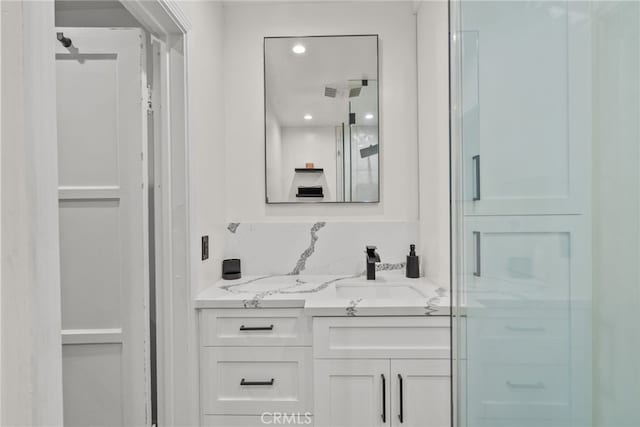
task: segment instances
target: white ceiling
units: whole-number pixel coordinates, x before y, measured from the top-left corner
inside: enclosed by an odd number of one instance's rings
[[[335,126],[348,120],[348,84],[360,86],[361,79],[377,80],[377,36],[345,36],[343,37],[269,38],[265,39],[265,75],[267,108],[273,111],[281,126]],[[377,90],[362,90],[363,99],[358,100],[359,108],[371,109],[375,117],[366,124],[377,124]],[[324,89],[326,85],[339,88],[336,99],[324,96]],[[292,47],[301,43],[306,49],[305,53],[299,55],[292,52]],[[313,120],[304,120],[305,114],[311,114]],[[355,105],[357,98],[351,98]],[[374,83],[369,89],[377,87]]]

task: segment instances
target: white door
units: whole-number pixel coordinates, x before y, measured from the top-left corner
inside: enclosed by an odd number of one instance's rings
[[[435,360],[409,360],[393,359],[391,363],[391,393],[392,397],[391,404],[392,411],[391,418],[393,426],[404,427],[450,427],[451,423],[450,363],[449,359]]]
[[[390,387],[390,360],[352,359],[350,360],[314,360],[314,415],[316,427],[368,427],[391,426],[390,399],[389,393]]]
[[[146,108],[143,95],[146,89],[144,37],[140,29],[98,29],[58,28],[73,44],[67,48],[56,42],[60,233],[61,266],[64,419],[66,426],[137,426],[149,424],[148,243],[146,181]]]

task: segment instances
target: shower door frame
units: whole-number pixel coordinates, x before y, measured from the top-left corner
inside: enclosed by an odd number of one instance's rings
[[[461,393],[466,385],[461,382],[460,363],[457,362],[461,356],[462,343],[465,337],[462,332],[465,315],[460,308],[463,302],[464,295],[461,286],[464,282],[462,278],[464,262],[455,255],[462,252],[463,244],[463,204],[462,173],[462,110],[461,76],[462,71],[461,46],[459,34],[461,30],[461,0],[448,0],[449,18],[449,139],[450,165],[450,231],[451,305],[451,376],[452,426],[466,426],[465,416],[466,403],[459,396],[466,396],[466,393]]]

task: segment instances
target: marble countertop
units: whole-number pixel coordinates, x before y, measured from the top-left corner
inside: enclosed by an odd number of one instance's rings
[[[363,275],[348,276],[326,275],[296,275],[250,276],[235,280],[221,280],[204,289],[195,299],[195,307],[199,309],[212,308],[303,308],[308,315],[315,316],[419,315],[449,315],[450,311],[449,289],[435,285],[425,278],[413,279],[406,278],[403,271],[378,271],[376,281],[367,281]],[[391,297],[384,291],[390,287],[401,288],[399,294]],[[373,296],[379,288],[381,295]]]

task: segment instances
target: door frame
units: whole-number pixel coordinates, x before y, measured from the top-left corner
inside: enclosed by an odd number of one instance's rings
[[[198,394],[196,336],[196,315],[192,300],[191,287],[190,239],[189,166],[190,161],[187,66],[188,62],[188,39],[191,23],[177,0],[120,0],[122,4],[142,25],[150,34],[166,43],[167,48],[161,58],[163,73],[162,118],[164,124],[160,135],[155,135],[155,150],[161,161],[156,167],[156,265],[165,267],[156,270],[157,318],[163,321],[157,325],[158,371],[158,421],[164,425],[198,425]],[[57,177],[57,156],[50,151],[57,149],[57,139],[55,130],[56,102],[55,57],[53,50],[55,36],[54,1],[32,3],[25,0],[23,9],[25,86],[35,88],[25,92],[25,114],[32,118],[41,149],[44,144],[48,149],[33,150],[32,163],[41,165],[35,184],[40,190],[34,190],[37,203],[44,204],[53,220],[35,224],[41,230],[45,224],[49,245],[59,248],[57,213]],[[62,376],[49,373],[47,390],[62,390]],[[42,277],[59,277],[59,255],[57,263],[48,263],[49,269]],[[60,313],[60,297],[48,299],[52,313]],[[49,411],[49,415],[62,413],[62,401],[60,398]],[[52,286],[48,280],[48,289],[59,296],[60,286]],[[60,331],[58,327],[58,340],[48,344],[61,349]],[[37,396],[33,399],[34,412],[42,403]],[[40,315],[42,324],[49,321],[45,314]],[[57,423],[52,418],[46,424]]]
[[[198,389],[197,372],[198,360],[196,348],[196,316],[192,300],[190,281],[191,274],[190,257],[189,163],[190,157],[188,123],[188,45],[187,41],[191,23],[177,1],[169,0],[120,0],[122,4],[144,27],[154,37],[164,42],[165,49],[161,50],[160,100],[154,100],[155,118],[160,120],[159,134],[154,135],[155,171],[155,226],[156,238],[155,257],[156,273],[155,278],[156,300],[157,396],[158,424],[163,425],[196,425],[198,421]],[[157,108],[158,103],[163,107]]]

